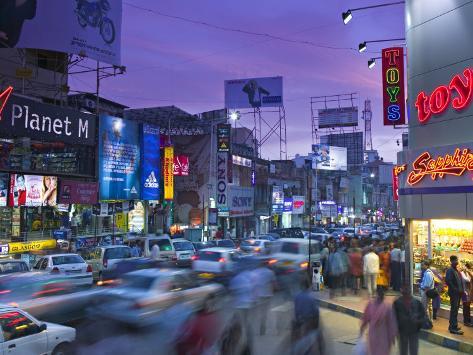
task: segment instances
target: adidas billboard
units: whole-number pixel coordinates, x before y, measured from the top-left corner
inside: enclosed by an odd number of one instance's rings
[[[155,172],[153,170],[145,181],[144,187],[149,188],[159,188],[159,184],[155,176]]]

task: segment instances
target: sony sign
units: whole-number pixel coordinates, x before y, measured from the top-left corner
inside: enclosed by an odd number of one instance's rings
[[[2,137],[27,137],[38,140],[62,142],[81,145],[95,145],[95,125],[96,119],[94,115],[88,114],[58,106],[45,104],[25,98],[12,95],[7,98],[4,104],[0,122],[0,130]]]
[[[228,159],[229,155],[228,152],[218,152],[217,155],[217,205],[219,213],[219,216],[228,216]]]

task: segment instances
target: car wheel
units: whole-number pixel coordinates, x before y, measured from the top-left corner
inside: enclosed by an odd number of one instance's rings
[[[65,355],[72,354],[72,351],[71,347],[69,343],[61,343],[55,347],[52,353],[52,355]]]

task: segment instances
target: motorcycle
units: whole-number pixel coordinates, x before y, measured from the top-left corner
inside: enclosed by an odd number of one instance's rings
[[[88,26],[99,28],[101,36],[106,43],[109,44],[113,43],[116,35],[115,28],[113,21],[106,16],[106,13],[112,9],[108,0],[98,0],[94,1],[84,0],[76,0],[77,4],[75,13],[76,12],[80,26],[84,28]]]

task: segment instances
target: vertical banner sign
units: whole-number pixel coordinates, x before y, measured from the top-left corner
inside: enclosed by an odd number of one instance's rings
[[[383,93],[383,115],[384,125],[401,125],[406,124],[405,105],[404,66],[404,49],[401,47],[393,47],[391,48],[386,48],[382,50],[382,71]]]
[[[393,195],[393,199],[394,201],[398,201],[399,199],[399,178],[396,167],[395,169],[394,167],[392,170],[392,181]]]
[[[217,204],[218,212],[219,216],[229,216],[228,199],[228,166],[229,154],[225,152],[218,152],[217,155]]]
[[[147,124],[143,124],[142,128],[141,145],[141,152],[142,154],[141,159],[142,163],[141,176],[141,192],[142,200],[159,200],[160,193],[159,189],[160,183],[159,179],[161,175],[160,172],[160,131],[158,127]]]
[[[163,174],[164,176],[164,200],[173,200],[174,196],[174,177],[173,172],[174,166],[173,168],[174,162],[174,147],[165,147],[164,150]]]
[[[230,143],[231,125],[229,124],[218,124],[217,127],[217,151],[220,152],[230,152]]]

